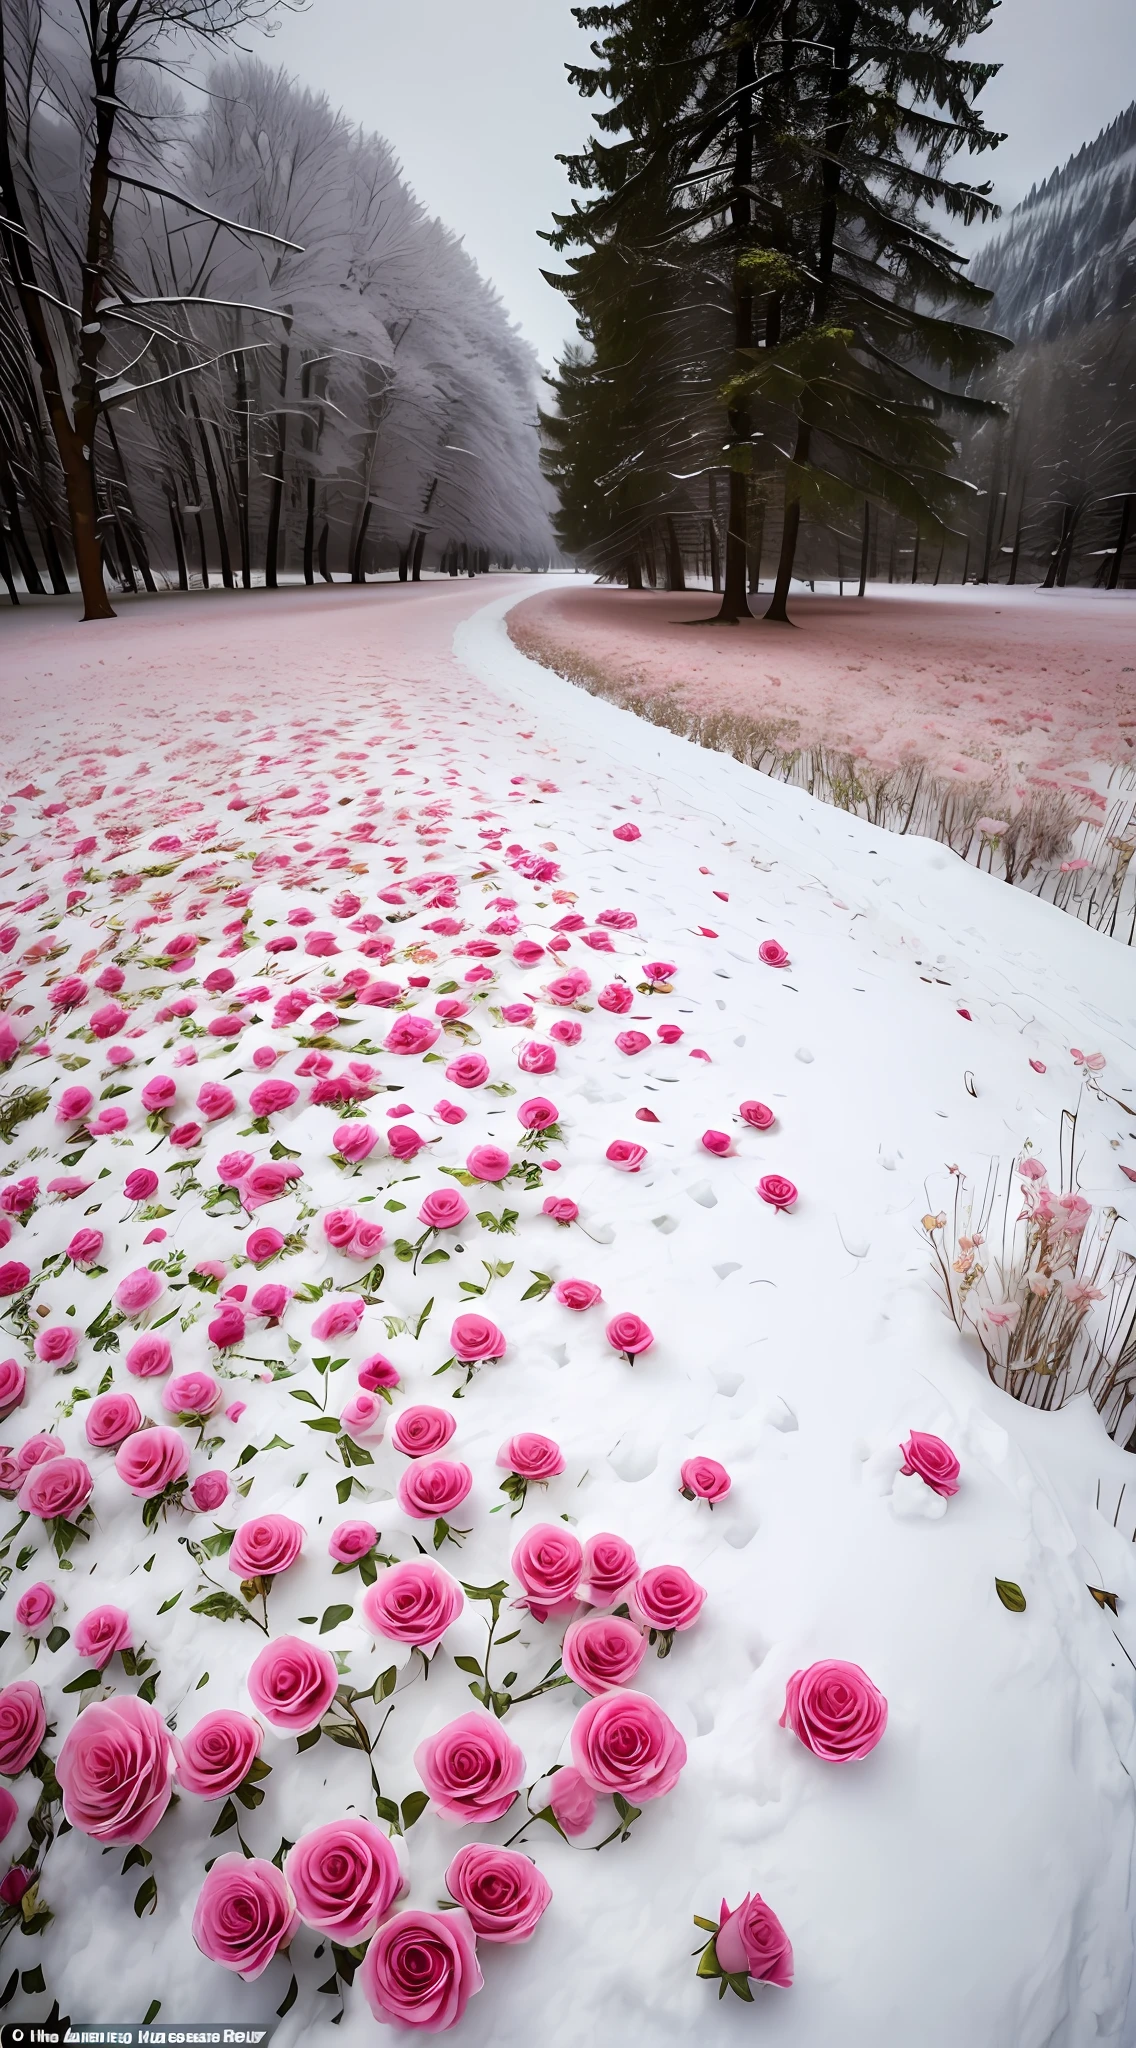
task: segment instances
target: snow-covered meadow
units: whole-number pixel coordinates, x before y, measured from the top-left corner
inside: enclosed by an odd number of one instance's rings
[[[528,579],[381,589],[166,601],[83,632],[64,614],[6,617],[1,919],[10,1057],[0,1093],[27,1090],[4,1162],[3,1326],[27,1392],[7,1416],[4,1684],[41,1686],[52,1759],[77,1822],[46,1848],[28,1935],[13,1927],[0,1972],[43,1970],[43,1992],[16,1991],[5,2015],[114,2019],[282,2016],[275,2040],[369,2041],[397,1973],[389,1914],[437,1914],[462,1845],[515,1842],[552,1893],[529,1940],[449,1935],[457,2039],[475,2048],[690,2040],[899,2047],[1068,2048],[1131,2040],[1136,1486],[1088,1401],[1043,1415],[1000,1393],[937,1302],[923,1216],[1030,1144],[1058,1185],[1061,1112],[1077,1107],[1077,1185],[1130,1247],[1132,954],[922,838],[897,838],[575,689],[513,648],[503,620]],[[403,1831],[368,1962],[321,1925],[293,1849],[323,1824],[374,1818]],[[754,2009],[695,1974],[706,1921],[760,1893],[792,1944],[793,1986],[752,1982]],[[792,1677],[828,1659],[860,1667],[871,1753],[827,1761],[781,1722]],[[117,1791],[70,1731],[138,1688],[157,1708],[137,1825],[107,1845]],[[211,1961],[233,1930],[199,1905],[209,1859],[241,1850],[253,1852],[262,1974]],[[631,1629],[572,1637],[565,1656],[623,1658],[630,1748],[602,1744],[586,1691],[559,1669],[565,1627],[627,1605]],[[255,1722],[263,1765],[227,1802],[194,1793],[191,1730],[213,1711]],[[388,1559],[447,1572],[440,1648],[394,1639]],[[943,1440],[961,1467],[951,1496],[899,1470],[912,1430]],[[481,1805],[453,1814],[456,1743],[432,1739],[474,1710]],[[125,1454],[89,1442],[93,1400],[110,1394],[170,1435],[134,1428]],[[564,1468],[524,1492],[498,1458],[523,1433],[558,1445]],[[19,1508],[64,1467],[77,1537]],[[27,1820],[52,1771],[8,1776],[19,1811],[4,1850],[27,1864]],[[329,1554],[331,1532],[350,1519],[378,1531],[367,1571]],[[690,1460],[730,1475],[715,1506],[680,1490]],[[25,1692],[0,1727],[10,1763],[37,1719]],[[602,1580],[603,1534],[632,1548],[635,1572]],[[21,1626],[15,1603],[42,1583],[52,1609]],[[192,1374],[195,1410],[170,1405],[172,1381]],[[645,1793],[613,1805],[616,1765]],[[155,1512],[127,1481],[171,1486]]]

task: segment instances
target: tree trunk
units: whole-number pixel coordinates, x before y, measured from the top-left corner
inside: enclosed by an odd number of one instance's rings
[[[1128,542],[1132,524],[1133,508],[1136,503],[1136,496],[1129,494],[1124,499],[1116,545],[1113,553],[1105,588],[1111,590],[1118,588],[1123,558]]]
[[[310,476],[306,485],[306,501],[303,555],[303,571],[305,585],[310,586],[314,583],[314,534],[316,491],[316,479]]]
[[[858,596],[862,599],[865,595],[870,553],[870,501],[865,500],[861,546],[861,553]]]
[[[420,531],[417,535],[414,544],[411,568],[411,580],[415,583],[419,583],[421,579],[422,566],[426,536],[425,531]]]
[[[748,590],[750,595],[759,594],[761,585],[765,514],[765,502],[763,497],[757,502],[756,517],[747,547],[748,560],[747,564]]]
[[[206,425],[201,416],[196,397],[191,394],[190,403],[197,425],[218,542],[222,581],[226,589],[235,588],[231,559],[218,479]]]
[[[712,589],[716,594],[721,592],[721,573],[720,546],[716,523],[712,517],[708,523],[709,531],[710,571]]]
[[[353,584],[362,584],[366,580],[363,565],[364,548],[372,510],[372,502],[369,498],[363,507],[357,528],[350,568],[350,579]]]
[[[52,584],[53,595],[70,595],[70,587],[54,526],[50,518],[46,517],[39,528],[41,543]]]
[[[30,550],[23,527],[16,484],[6,460],[0,457],[0,477],[7,514],[12,549],[29,594],[46,595],[38,567]]]
[[[626,583],[629,591],[642,591],[643,583],[641,561],[637,550],[627,557],[626,570]]]
[[[673,516],[667,515],[664,532],[668,590],[677,592],[685,590],[685,579],[682,555]]]
[[[764,618],[765,622],[791,624],[787,612],[787,604],[800,526],[800,501],[797,496],[786,502],[778,567],[773,598]],[[811,427],[799,421],[793,459],[794,465],[807,462],[811,440]]]
[[[408,579],[410,555],[413,546],[414,536],[412,535],[410,540],[405,547],[400,550],[398,566],[398,580],[404,584]]]
[[[110,528],[114,535],[116,551],[120,567],[121,578],[129,594],[137,594],[137,584],[134,574],[133,564],[124,528],[120,518],[116,514]]]
[[[1041,588],[1047,590],[1055,587],[1063,561],[1067,539],[1070,533],[1073,519],[1073,507],[1067,504],[1062,507],[1062,516],[1061,527],[1057,545],[1052,554]]]
[[[921,532],[917,525],[916,528],[911,579],[912,586],[917,585],[920,560]]]
[[[265,576],[266,588],[276,589],[278,585],[278,562],[286,448],[287,415],[285,410],[289,356],[289,349],[286,343],[280,347],[280,407],[276,413],[277,448],[266,536]]]
[[[333,576],[328,565],[329,523],[325,520],[320,533],[317,554],[319,572],[323,580],[327,583],[333,583]]]
[[[245,356],[237,353],[233,358],[236,388],[236,407],[238,418],[237,494],[239,539],[241,554],[241,586],[247,590],[252,587],[250,514],[251,466],[251,406]]]
[[[3,528],[0,525],[0,575],[7,589],[12,606],[18,607],[20,601],[13,577],[11,565]]]
[[[181,527],[175,496],[170,495],[168,499],[168,507],[177,563],[179,589],[186,592],[189,588],[184,537]]]
[[[752,216],[751,186],[753,177],[753,94],[757,84],[752,44],[743,41],[738,47],[735,67],[736,125],[730,217],[733,243],[734,341],[739,350],[753,346],[753,298],[738,259],[746,247]],[[724,586],[717,621],[731,624],[751,615],[747,595],[748,474],[730,464]],[[735,405],[727,410],[729,437],[737,460],[742,447],[749,448],[751,421],[744,405]]]
[[[200,561],[200,570],[203,590],[209,590],[210,584],[204,526],[199,509],[194,515],[198,541]]]

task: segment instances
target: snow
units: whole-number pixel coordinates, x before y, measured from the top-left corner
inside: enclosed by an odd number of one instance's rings
[[[88,949],[126,950],[134,1064],[115,1075],[79,1030],[97,995],[10,1068],[5,1087],[176,1074],[183,1118],[206,1074],[247,1100],[256,1046],[278,1047],[274,1076],[294,1074],[306,1023],[273,1029],[267,1002],[228,1050],[153,1020],[173,973],[146,965],[173,931],[204,934],[196,964],[175,977],[199,998],[194,1024],[226,1009],[198,986],[233,942],[232,887],[252,889],[237,986],[325,988],[331,968],[428,977],[417,1011],[479,963],[452,950],[486,927],[493,892],[517,898],[521,933],[544,943],[565,911],[634,910],[605,955],[572,936],[562,964],[636,984],[648,959],[675,962],[672,994],[636,995],[631,1019],[543,1000],[552,962],[516,967],[503,937],[490,1001],[536,999],[533,1034],[471,1011],[493,1074],[515,1097],[449,1086],[420,1056],[366,1055],[386,1086],[364,1106],[376,1127],[403,1101],[431,1150],[400,1167],[381,1145],[349,1180],[329,1157],[338,1111],[301,1101],[249,1138],[241,1111],[206,1130],[199,1184],[238,1143],[264,1158],[275,1138],[303,1157],[303,1189],[255,1216],[309,1238],[258,1276],[357,1292],[358,1265],[324,1247],[317,1214],[347,1202],[409,1236],[418,1199],[481,1140],[517,1147],[516,1104],[546,1092],[562,1113],[538,1191],[507,1183],[515,1236],[468,1230],[465,1253],[418,1272],[386,1255],[382,1301],[335,1353],[393,1357],[404,1380],[394,1402],[450,1402],[448,1326],[482,1260],[514,1262],[483,1303],[509,1342],[460,1399],[450,1453],[473,1468],[466,1546],[441,1560],[471,1585],[503,1578],[519,1532],[557,1517],[631,1539],[642,1564],[682,1563],[709,1593],[698,1622],[636,1678],[680,1727],[690,1754],[678,1786],[598,1856],[534,1823],[524,1836],[555,1896],[529,1945],[480,1949],[485,1982],[455,2036],[470,2048],[687,2043],[697,2030],[789,2048],[956,2048],[959,2041],[1050,2048],[1132,2040],[1134,1520],[1131,1464],[1083,1401],[1056,1416],[1027,1411],[994,1389],[937,1304],[918,1220],[957,1162],[977,1180],[1025,1140],[1056,1156],[1061,1110],[1079,1103],[1070,1046],[1101,1050],[1114,1096],[1129,1086],[1136,960],[1052,907],[973,870],[933,841],[891,836],[571,687],[510,644],[504,616],[534,585],[512,578],[388,590],[162,601],[82,633],[59,612],[4,618],[6,800],[2,922],[20,926],[9,1017],[40,1035],[50,977],[77,972]],[[97,1599],[121,1603],[158,1658],[157,1704],[185,1730],[209,1707],[247,1704],[242,1679],[263,1639],[255,1629],[190,1614],[198,1577],[178,1537],[276,1509],[306,1523],[305,1554],[271,1592],[271,1625],[344,1651],[357,1686],[394,1661],[354,1619],[322,1638],[299,1618],[360,1597],[354,1576],[331,1577],[325,1537],[346,1513],[370,1516],[391,1552],[415,1555],[389,1433],[349,1510],[336,1504],[339,1455],[302,1428],[313,1308],[295,1301],[278,1331],[251,1326],[245,1353],[280,1358],[296,1337],[296,1379],[225,1385],[249,1404],[215,1456],[227,1471],[254,1444],[248,1500],[147,1535],[106,1453],[93,1452],[95,1531],[62,1575],[46,1543],[13,1582],[55,1584],[70,1628]],[[248,1986],[199,1957],[188,1931],[216,1812],[185,1794],[152,1835],[157,1912],[135,1919],[137,1876],[76,1831],[51,1848],[42,1887],[58,1917],[16,1960],[42,1963],[50,1997],[81,2019],[186,2018],[267,2019],[286,1995],[287,1960]],[[116,1192],[41,1204],[4,1253],[37,1267],[92,1210],[107,1236],[104,1277],[49,1279],[34,1298],[85,1328],[124,1273],[159,1255],[234,1260],[244,1219],[175,1195],[170,1151],[136,1109],[124,1134],[94,1140],[81,1171]],[[826,1766],[778,1726],[789,1675],[828,1656],[860,1663],[890,1702],[886,1736],[863,1763]],[[257,1854],[369,1801],[365,1760],[326,1741],[304,1753],[270,1733],[265,1802],[241,1827]],[[695,1978],[693,1917],[758,1890],[786,1925],[797,1959],[792,1991],[755,1987],[756,2014]],[[470,1603],[423,1683],[409,1660],[375,1759],[385,1795],[415,1790],[414,1748],[471,1703],[452,1654],[480,1654],[484,1611]],[[84,1339],[73,1376],[36,1364],[3,1440],[17,1446],[108,1365],[158,1420],[160,1390]],[[1129,1215],[1130,1117],[1086,1094],[1078,1128],[1082,1192]],[[67,883],[75,840],[96,833],[102,877],[114,820],[139,828],[116,871],[162,863],[150,840],[214,823],[188,864],[118,896],[109,880]],[[300,1992],[275,2041],[375,2039],[358,1983],[335,2035],[312,1934],[291,1946]],[[521,1818],[455,1831],[426,1811],[406,1839],[414,1904],[432,1907],[457,1844],[515,1834]],[[535,1781],[561,1760],[580,1694],[571,1686],[514,1708],[505,1721]],[[896,1472],[895,1449],[913,1427],[942,1436],[960,1456],[961,1492],[931,1516]],[[518,1429],[556,1438],[567,1470],[510,1521],[494,1457]],[[379,901],[401,864],[457,876],[461,937],[426,933],[437,910]],[[19,1127],[11,1168],[50,1178],[69,1143],[49,1111]],[[154,1246],[117,1191],[135,1164],[160,1168],[167,1240]],[[58,1746],[76,1711],[71,1644],[35,1660]],[[727,1466],[733,1491],[714,1511],[679,1496],[678,1467],[696,1450]],[[330,959],[263,950],[298,904],[337,939]],[[560,1630],[509,1609],[523,1685],[553,1662]],[[517,1048],[575,1014],[583,1036],[540,1078],[517,1073]],[[534,1273],[598,1281],[604,1303],[582,1315],[524,1295]],[[329,906],[344,887],[356,892],[397,950],[382,966]],[[625,1308],[647,1317],[656,1343],[631,1369],[604,1341],[605,1317]],[[218,1366],[204,1328],[215,1299],[194,1296],[197,1318],[174,1338],[176,1370]],[[345,1010],[336,1044],[382,1043],[392,1012]],[[624,1058],[616,1031],[677,1022],[683,1039]],[[765,1172],[798,1184],[796,1209],[778,1214],[754,1192]],[[616,1173],[604,1156],[616,1137],[647,1144],[639,1174]],[[574,1197],[587,1236],[540,1213],[546,1192]],[[558,866],[543,885],[507,865],[514,843]],[[740,1124],[737,1104],[757,1095],[777,1112],[764,1135]],[[4,1678],[25,1673],[24,1635],[8,1622]],[[736,1154],[715,1159],[698,1142],[707,1127],[734,1133]],[[1000,1605],[995,1577],[1021,1584],[1025,1613]],[[469,1112],[456,1127],[431,1114],[443,1092]],[[83,1454],[83,1402],[58,1431]],[[757,961],[768,936],[789,949],[785,970]],[[26,957],[47,926],[57,951],[45,966]],[[1116,1592],[1119,1616],[1097,1607],[1088,1585]],[[503,1189],[467,1195],[500,1214]]]

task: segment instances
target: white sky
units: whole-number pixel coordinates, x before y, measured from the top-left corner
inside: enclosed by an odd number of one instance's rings
[[[568,86],[563,65],[587,57],[587,39],[576,29],[567,0],[314,0],[305,14],[285,15],[263,54],[326,94],[354,120],[388,137],[420,199],[458,233],[548,366],[575,331],[569,307],[540,277],[540,266],[556,267],[556,258],[538,238],[554,210],[568,210],[571,189],[554,153],[578,148],[588,130],[589,106]],[[989,125],[1010,134],[998,155],[984,160],[1007,207],[1126,107],[1136,93],[1136,0],[1005,0],[975,51],[1006,66],[982,99]]]

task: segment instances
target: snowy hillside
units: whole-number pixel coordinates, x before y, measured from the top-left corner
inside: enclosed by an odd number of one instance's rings
[[[989,321],[1019,342],[1048,340],[1130,309],[1136,289],[1136,102],[1093,141],[1086,144],[1011,211],[997,233],[982,247],[971,268],[973,280],[995,291]]]

